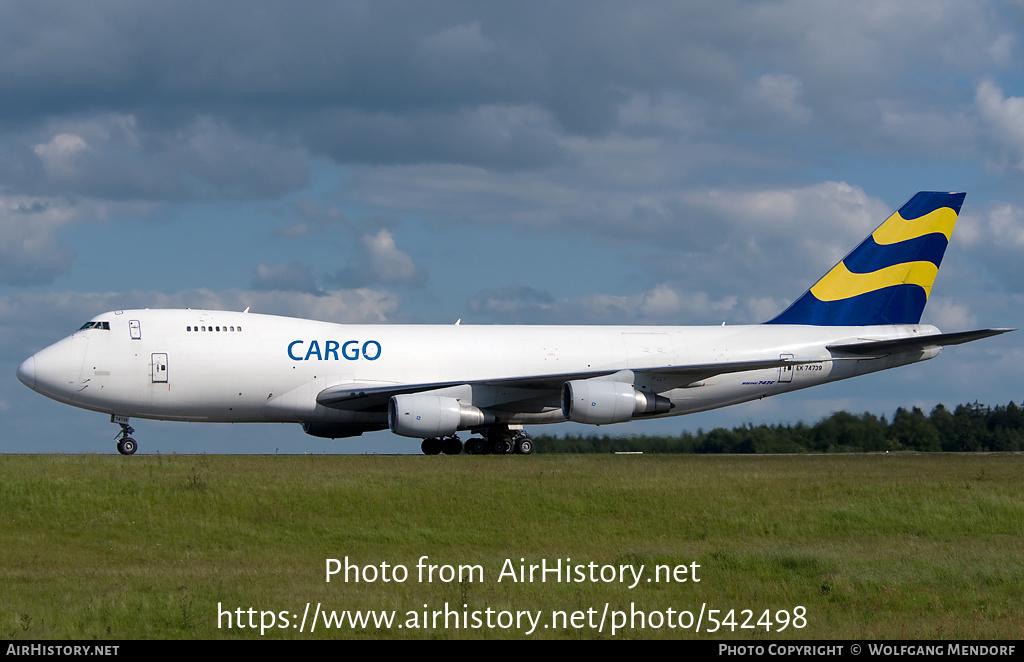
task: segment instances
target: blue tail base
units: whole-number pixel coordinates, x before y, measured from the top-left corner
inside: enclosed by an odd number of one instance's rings
[[[918,324],[927,298],[922,287],[915,285],[897,285],[850,298],[828,302],[819,301],[809,291],[782,313],[765,324],[795,324],[825,326],[883,325],[892,324]]]

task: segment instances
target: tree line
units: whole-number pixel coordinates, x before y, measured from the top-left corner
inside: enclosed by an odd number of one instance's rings
[[[802,422],[795,424],[757,425],[748,424],[730,429],[718,428],[707,431],[699,428],[696,433],[685,431],[677,436],[651,436],[613,437],[606,435],[568,435],[561,437],[539,435],[535,437],[537,453],[600,453],[623,452],[666,453],[826,453],[899,451],[958,452],[1024,451],[1024,408],[1011,401],[1008,405],[991,407],[977,403],[958,405],[952,412],[940,403],[926,416],[919,407],[897,409],[891,421],[866,412],[860,415],[838,411],[810,426]]]

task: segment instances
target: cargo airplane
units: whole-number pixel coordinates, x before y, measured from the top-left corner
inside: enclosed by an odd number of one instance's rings
[[[136,452],[130,418],[215,422],[295,422],[314,437],[342,438],[387,428],[399,435],[421,439],[423,453],[530,454],[535,446],[522,426],[567,421],[599,425],[709,410],[930,359],[946,347],[1011,331],[999,328],[947,333],[919,322],[966,194],[920,191],[781,314],[763,324],[707,327],[655,326],[350,325],[241,312],[198,310],[115,310],[94,317],[73,334],[29,357],[16,373],[26,386],[57,401],[110,415],[121,428],[116,446],[123,455]],[[479,434],[463,444],[456,432],[467,430]]]

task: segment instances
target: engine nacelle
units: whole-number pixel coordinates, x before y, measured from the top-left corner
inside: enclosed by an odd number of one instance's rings
[[[442,437],[453,435],[456,431],[491,424],[495,420],[493,414],[460,402],[456,398],[426,394],[405,394],[394,396],[390,399],[388,409],[388,425],[392,432],[403,436],[419,438]]]
[[[575,422],[591,424],[607,424],[625,422],[639,416],[649,416],[668,412],[673,406],[669,399],[659,395],[644,393],[635,389],[631,384],[613,381],[592,379],[571,381],[564,383],[562,391],[562,412],[567,419]]]

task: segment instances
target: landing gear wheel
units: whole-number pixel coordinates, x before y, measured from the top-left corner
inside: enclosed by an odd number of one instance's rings
[[[461,441],[457,436],[455,436],[445,439],[441,442],[442,452],[447,455],[458,455],[462,453],[463,445]]]
[[[438,455],[441,451],[441,440],[434,438],[428,438],[423,440],[421,447],[421,451],[426,455]]]
[[[135,453],[137,449],[137,443],[131,436],[135,431],[128,423],[128,417],[112,415],[111,422],[117,422],[122,430],[116,438],[118,452],[123,455],[131,455]]]
[[[525,455],[532,454],[534,450],[534,441],[522,430],[521,426],[514,426],[510,429],[509,425],[499,424],[488,427],[483,432],[485,439],[470,439],[467,443],[467,453],[474,454],[480,452],[479,448],[482,447],[484,453],[493,454],[521,454]]]
[[[474,455],[484,455],[488,453],[488,446],[486,440],[482,438],[471,438],[466,443],[465,447],[467,454]]]

